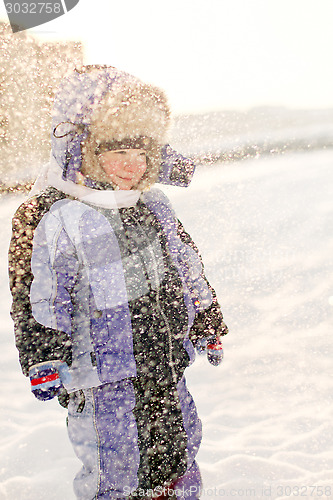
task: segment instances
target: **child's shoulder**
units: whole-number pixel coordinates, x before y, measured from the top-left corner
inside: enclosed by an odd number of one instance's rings
[[[166,206],[172,210],[172,205],[168,197],[167,196],[161,189],[157,188],[151,188],[150,190],[143,193],[141,197],[142,201],[147,204],[152,203],[159,203]]]
[[[54,188],[47,188],[46,190],[31,197],[24,201],[17,209],[14,215],[13,220],[18,220],[23,221],[27,224],[35,222],[46,212],[47,212],[54,203],[59,200],[63,199],[66,195],[60,191]]]
[[[169,199],[163,191],[157,188],[154,188],[144,193],[141,199],[150,210],[156,215],[158,219],[166,220],[170,223],[174,222],[177,217],[175,212]]]

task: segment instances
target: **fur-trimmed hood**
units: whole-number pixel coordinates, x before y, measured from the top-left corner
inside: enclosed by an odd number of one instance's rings
[[[194,162],[173,150],[166,142],[166,133],[169,121],[169,111],[165,95],[160,89],[142,82],[134,76],[112,67],[92,65],[71,71],[62,81],[55,97],[52,120],[51,146],[52,144],[51,161],[42,170],[33,189],[33,194],[49,185],[54,185],[48,175],[48,171],[59,172],[59,183],[61,180],[65,192],[70,192],[76,183],[91,188],[98,187],[93,178],[85,177],[81,174],[82,161],[85,156],[86,166],[93,171],[96,166],[95,148],[101,140],[122,137],[124,133],[150,137],[149,167],[138,189],[148,188],[155,180],[159,183],[186,187],[191,181],[195,168]]]
[[[100,143],[142,137],[147,138],[146,146],[148,168],[138,188],[143,189],[153,184],[158,179],[161,162],[161,150],[165,143],[170,117],[170,113],[166,97],[162,91],[154,86],[146,84],[131,75],[108,66],[85,66],[80,70],[76,70],[63,80],[55,100],[52,123],[52,153],[57,162],[63,169],[64,179],[94,187],[100,166],[95,151]],[[84,178],[80,174],[83,162],[89,178]]]

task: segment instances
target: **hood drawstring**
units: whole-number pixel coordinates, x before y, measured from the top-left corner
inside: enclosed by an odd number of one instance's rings
[[[65,162],[64,164],[62,177],[65,181],[66,180],[68,167],[73,156],[69,151],[66,151]]]
[[[53,136],[57,139],[61,139],[67,136],[71,135],[73,141],[74,137],[82,135],[87,129],[87,126],[81,122],[80,124],[69,121],[63,121],[56,125],[53,130]],[[67,177],[67,171],[70,163],[74,155],[67,149],[65,155],[65,162],[63,168],[63,172],[62,177],[65,181]],[[57,129],[61,126],[67,124],[72,125],[74,128],[60,135],[57,134]]]

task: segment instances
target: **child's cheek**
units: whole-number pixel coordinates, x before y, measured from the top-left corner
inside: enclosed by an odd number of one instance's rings
[[[142,175],[144,174],[147,169],[147,167],[146,163],[144,163],[140,165],[139,168],[140,171]]]

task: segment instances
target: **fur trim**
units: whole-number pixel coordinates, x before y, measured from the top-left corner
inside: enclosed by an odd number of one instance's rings
[[[147,156],[147,171],[136,188],[141,189],[149,188],[158,178],[161,162],[161,148],[165,142],[170,119],[170,113],[166,98],[163,92],[156,87],[137,81],[123,84],[114,91],[107,93],[93,112],[91,119],[89,136],[82,146],[83,155],[82,172],[95,180],[103,180],[103,171],[94,152],[102,142],[123,141],[129,138],[146,137],[150,139],[145,148]]]

